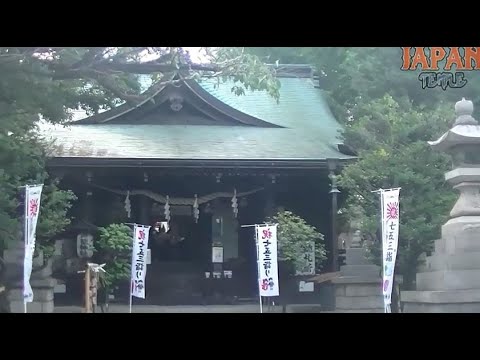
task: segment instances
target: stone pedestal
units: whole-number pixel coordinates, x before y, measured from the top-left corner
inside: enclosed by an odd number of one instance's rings
[[[31,303],[27,303],[27,313],[54,313],[54,288],[57,282],[54,278],[47,278],[47,279],[31,280],[31,284],[34,296],[34,301]],[[21,289],[13,289],[9,292],[10,310],[13,313],[24,313],[23,290]]]
[[[380,267],[369,263],[366,259],[364,249],[360,248],[351,248],[346,250],[346,265],[340,268],[341,276],[333,280],[335,287],[336,312],[358,312],[371,313],[384,312],[382,288],[382,279],[380,273]]]
[[[461,100],[455,107],[458,118],[453,128],[445,134],[437,141],[430,143],[434,148],[452,154],[454,169],[446,174],[446,178],[460,193],[459,199],[451,211],[449,220],[442,228],[442,238],[435,241],[435,250],[432,256],[427,257],[425,265],[417,274],[416,291],[401,292],[401,300],[404,305],[404,312],[461,312],[465,313],[480,312],[480,159],[480,127],[472,117],[473,107],[471,101]]]
[[[34,301],[27,304],[27,312],[32,313],[53,313],[54,309],[54,289],[57,281],[51,277],[52,273],[52,260],[48,260],[44,266],[44,260],[42,254],[38,256],[33,259],[33,271],[30,282],[34,295]],[[10,304],[10,312],[15,313],[24,313],[23,288],[23,270],[24,248],[23,243],[19,242],[11,248],[4,251],[4,259],[7,271],[7,280],[9,291],[8,296],[8,300]]]

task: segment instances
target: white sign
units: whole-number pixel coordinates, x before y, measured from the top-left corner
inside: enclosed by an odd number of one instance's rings
[[[43,185],[31,186],[27,185],[25,189],[25,223],[24,227],[25,237],[24,273],[24,285],[23,294],[24,302],[33,302],[33,291],[30,284],[30,280],[33,264],[33,257],[35,249],[36,234],[36,230],[40,206]]]
[[[279,296],[278,262],[277,257],[277,225],[256,225],[256,236],[258,260],[258,280],[260,296],[264,297]]]
[[[398,246],[399,224],[399,189],[392,190],[381,190],[382,222],[383,268],[383,291],[385,311],[390,313],[391,296],[393,285],[394,273]]]
[[[296,275],[315,275],[315,242],[311,241],[307,249],[299,249],[299,258],[296,262],[295,266],[296,270]]]
[[[212,263],[223,263],[223,247],[212,247]]]
[[[131,273],[131,296],[136,296],[134,297],[145,299],[145,281],[147,266],[147,254],[150,226],[136,225],[135,224],[133,234],[132,258]]]
[[[299,284],[299,292],[314,292],[314,282],[310,282],[300,281]]]

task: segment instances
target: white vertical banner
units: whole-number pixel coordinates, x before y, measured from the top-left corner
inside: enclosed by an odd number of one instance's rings
[[[278,262],[277,247],[277,225],[269,225],[263,224],[261,225],[256,225],[256,232],[257,240],[256,238],[258,258],[258,275],[259,293],[260,297],[266,297],[279,296]]]
[[[400,189],[392,189],[390,190],[381,190],[382,224],[383,274],[383,291],[385,312],[391,313],[391,296],[393,287],[394,273],[398,247],[400,206],[399,199]]]
[[[135,224],[133,234],[132,258],[131,271],[131,289],[130,298],[133,296],[140,298],[145,299],[145,281],[147,266],[147,254],[149,235],[150,226],[138,225]]]
[[[41,185],[25,186],[24,231],[25,250],[24,257],[24,280],[23,293],[24,303],[33,302],[33,292],[30,284],[30,280],[33,264],[33,258],[35,249],[36,235],[36,230],[40,208],[42,189],[43,191],[43,184]]]

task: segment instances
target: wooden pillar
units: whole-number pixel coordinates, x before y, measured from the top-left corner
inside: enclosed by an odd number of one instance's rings
[[[93,193],[90,189],[85,192],[84,198],[83,215],[83,220],[86,222],[90,223],[94,223],[94,206],[93,201],[94,201],[93,197]]]
[[[331,194],[331,238],[332,260],[331,271],[335,272],[339,270],[338,263],[339,252],[338,251],[338,244],[337,221],[337,214],[338,210],[337,197],[340,192],[337,187],[335,171],[337,170],[337,164],[336,160],[328,159],[327,162],[328,163],[329,177],[331,181],[331,189],[329,193]]]
[[[273,216],[275,214],[276,202],[276,177],[272,175],[271,177],[270,175],[270,181],[266,184],[265,189],[265,199],[264,216],[265,218]]]
[[[138,197],[139,205],[138,203],[139,209],[139,215],[138,220],[141,224],[146,225],[150,224],[151,208],[151,203],[149,198],[145,196],[140,196]]]
[[[90,223],[94,223],[95,219],[94,212],[93,193],[91,185],[87,185],[84,195],[83,204],[83,214],[82,216],[84,221]],[[87,171],[85,175],[86,175],[87,181],[89,183],[91,183],[93,178],[93,174],[91,171]]]

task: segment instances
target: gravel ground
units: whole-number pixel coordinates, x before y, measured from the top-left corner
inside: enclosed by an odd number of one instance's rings
[[[259,305],[218,305],[196,306],[160,306],[136,305],[132,309],[132,313],[259,313]],[[67,306],[55,307],[55,313],[82,313],[82,307]],[[128,313],[129,309],[128,305],[120,305],[117,304],[109,306],[108,313]],[[281,313],[283,309],[279,306],[269,308],[271,312]],[[264,307],[264,312],[267,312],[267,307]],[[101,312],[99,308],[98,312]]]

